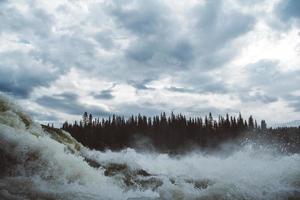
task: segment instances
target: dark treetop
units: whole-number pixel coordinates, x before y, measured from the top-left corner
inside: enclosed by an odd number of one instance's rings
[[[115,150],[120,150],[129,147],[139,149],[149,149],[164,152],[176,153],[196,149],[194,148],[209,149],[216,149],[222,142],[235,140],[239,138],[245,138],[245,134],[249,138],[263,139],[273,143],[277,142],[288,144],[289,150],[295,151],[299,149],[300,139],[300,128],[276,128],[278,129],[267,128],[267,123],[263,120],[258,125],[251,115],[246,121],[241,114],[237,117],[227,115],[224,117],[219,115],[217,120],[214,120],[211,113],[203,118],[199,117],[189,118],[181,114],[176,115],[172,113],[168,117],[164,112],[159,116],[149,117],[138,114],[125,119],[125,117],[113,115],[108,118],[94,118],[86,112],[83,115],[83,119],[78,122],[71,123],[65,122],[61,128],[71,133],[71,135],[84,145],[90,148],[100,150],[108,149]]]

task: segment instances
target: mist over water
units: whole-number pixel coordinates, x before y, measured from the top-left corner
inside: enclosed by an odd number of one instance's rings
[[[223,152],[209,154],[199,151],[179,156],[170,156],[166,154],[138,152],[133,149],[125,149],[119,152],[89,150],[74,140],[68,133],[63,131],[55,133],[44,129],[38,124],[34,122],[18,107],[5,98],[1,97],[0,104],[0,199],[289,199],[300,198],[300,153],[291,153],[279,152],[272,146],[254,143],[249,141],[238,147],[231,144],[225,144]],[[109,171],[107,165],[123,166],[122,170]],[[134,173],[142,169],[144,173]],[[231,151],[223,153],[229,147]]]

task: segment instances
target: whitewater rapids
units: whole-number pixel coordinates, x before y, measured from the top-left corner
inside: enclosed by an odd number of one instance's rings
[[[43,127],[36,123],[8,98],[0,95],[0,199],[95,199],[300,199],[300,157],[299,153],[291,154],[277,153],[270,148],[261,147],[249,143],[227,155],[210,155],[199,152],[195,152],[183,156],[171,157],[166,154],[148,153],[139,153],[132,149],[126,149],[120,152],[102,152],[86,149],[65,131]]]

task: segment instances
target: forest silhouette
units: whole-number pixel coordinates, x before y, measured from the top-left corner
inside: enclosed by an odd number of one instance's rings
[[[267,128],[266,120],[262,120],[259,124],[251,115],[248,119],[244,119],[240,113],[238,117],[226,115],[224,116],[219,115],[217,119],[214,119],[211,113],[203,118],[199,117],[187,117],[181,114],[176,115],[172,112],[168,117],[165,112],[153,117],[149,117],[142,115],[133,115],[128,118],[123,116],[113,115],[107,118],[93,118],[92,114],[85,112],[81,120],[73,123],[64,122],[62,129],[68,131],[75,138],[84,145],[92,149],[103,150],[107,149],[114,150],[120,150],[126,148],[154,148],[155,151],[173,153],[188,151],[196,148],[207,149],[215,149],[221,144],[227,141],[232,141],[245,135],[248,137],[263,139],[272,142],[288,144],[289,150],[298,151],[300,142],[300,127],[296,128]]]

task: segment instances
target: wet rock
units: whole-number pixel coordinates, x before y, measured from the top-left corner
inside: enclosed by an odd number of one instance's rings
[[[17,113],[20,118],[25,125],[26,129],[27,128],[33,123],[30,117],[25,114],[21,112],[19,112]]]
[[[142,169],[138,169],[140,170],[137,170],[136,174],[137,172],[137,176],[138,175],[146,177],[151,176],[151,174],[150,174],[146,171]]]
[[[199,189],[205,189],[209,186],[213,185],[214,183],[214,182],[208,179],[198,180],[196,180],[186,179],[185,182],[190,184],[194,185],[194,188]]]
[[[162,180],[159,180],[161,179],[155,177],[146,171],[142,169],[132,169],[125,164],[110,163],[110,164],[102,166],[105,170],[104,174],[105,176],[116,177],[121,177],[121,179],[128,189],[130,188],[135,189],[133,188],[138,188],[142,190],[150,189],[154,191],[155,190],[163,184]]]
[[[105,166],[105,170],[104,175],[107,176],[114,176],[114,175],[122,173],[123,174],[128,174],[128,166],[124,164],[122,164],[110,163],[110,164]]]
[[[3,150],[0,147],[0,177],[4,175],[8,175],[9,171],[12,170],[13,166],[14,166],[18,163],[17,162],[16,158],[15,158],[8,154]]]
[[[37,151],[29,151],[28,153],[27,151],[26,158],[26,162],[32,162],[38,160],[40,156],[40,153]]]
[[[174,178],[169,178],[169,181],[173,184],[177,183],[176,182]]]
[[[60,129],[53,128],[48,126],[42,125],[43,130],[51,134],[49,135],[55,140],[63,144],[67,145],[68,149],[69,150],[73,153],[75,153],[75,151],[80,151],[81,146],[72,136],[68,135],[68,133]]]
[[[94,168],[98,168],[102,167],[102,165],[96,161],[93,160],[88,158],[83,159],[92,167]]]
[[[141,180],[136,180],[137,183],[143,188],[152,189],[153,191],[157,189],[159,187],[163,185],[163,181],[157,178],[153,177],[150,177],[152,178]]]

